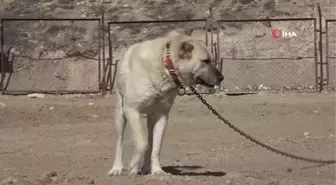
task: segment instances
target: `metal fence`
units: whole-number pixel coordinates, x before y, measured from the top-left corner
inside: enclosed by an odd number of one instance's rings
[[[336,27],[334,18],[326,20],[326,32],[322,30],[322,16],[319,10],[319,19],[314,18],[280,19],[222,20],[214,21],[211,16],[206,19],[184,20],[125,21],[121,22],[108,22],[106,31],[104,28],[104,11],[101,18],[69,19],[0,19],[0,93],[29,93],[33,92],[52,93],[84,93],[113,92],[116,69],[124,51],[132,44],[159,36],[174,28],[183,28],[194,37],[205,41],[216,59],[215,65],[224,74],[225,79],[222,85],[222,90],[230,92],[279,91],[320,91],[326,87],[331,90],[335,90],[335,40],[330,36],[335,34]],[[297,37],[274,38],[274,30],[295,33]],[[29,31],[33,29],[38,29],[36,33]],[[92,22],[96,22],[97,26],[92,26]],[[327,34],[324,40],[322,34]],[[107,50],[108,57],[104,58]],[[106,43],[105,34],[108,38]]]
[[[325,56],[325,60],[328,65],[327,76],[328,82],[327,86],[328,90],[336,90],[336,78],[335,74],[336,68],[336,25],[336,19],[326,19],[325,22],[326,30],[325,34],[326,33],[325,45],[326,51]]]
[[[220,30],[218,40],[220,47],[220,52],[223,68],[223,72],[226,78],[223,84],[224,91],[231,92],[272,91],[316,91],[318,86],[317,75],[317,65],[316,30],[316,18],[300,18],[298,19],[262,19],[240,20],[218,20]],[[278,37],[273,34],[279,33]]]
[[[100,28],[101,20],[97,18],[73,19],[14,19],[1,19],[1,54],[1,80],[0,86],[3,93],[16,94],[35,92],[48,93],[96,93],[100,92],[100,52],[101,48],[100,39]],[[36,32],[27,32],[33,28],[37,29]],[[9,47],[12,48],[11,52],[7,52]],[[92,27],[93,22],[96,26]],[[85,32],[85,36],[81,35]],[[9,54],[11,59],[8,59]]]

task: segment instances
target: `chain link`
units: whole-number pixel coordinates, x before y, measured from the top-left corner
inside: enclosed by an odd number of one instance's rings
[[[336,161],[334,160],[325,160],[309,158],[296,155],[279,150],[261,142],[255,139],[251,136],[247,134],[235,126],[227,120],[220,115],[201,95],[197,92],[195,88],[191,87],[190,86],[191,91],[196,95],[198,99],[200,99],[203,104],[207,106],[208,109],[222,121],[235,131],[239,133],[241,135],[248,139],[254,143],[275,153],[294,159],[312,163],[327,164],[332,164],[336,163]]]

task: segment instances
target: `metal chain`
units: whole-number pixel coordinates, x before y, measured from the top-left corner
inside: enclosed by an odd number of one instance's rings
[[[197,92],[195,88],[191,87],[189,87],[194,94],[200,99],[203,104],[207,106],[208,109],[222,121],[235,131],[238,132],[238,133],[251,141],[256,144],[271,151],[284,156],[298,160],[299,160],[312,163],[327,164],[332,164],[336,163],[336,160],[325,160],[309,158],[296,155],[279,150],[261,142],[255,139],[251,136],[247,134],[235,126],[227,120],[220,115],[201,95]]]

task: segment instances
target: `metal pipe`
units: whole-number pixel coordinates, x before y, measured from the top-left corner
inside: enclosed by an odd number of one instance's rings
[[[101,91],[93,90],[85,90],[87,91],[79,90],[45,90],[8,90],[3,93],[6,94],[23,95],[34,93],[51,94],[99,94],[100,92]]]
[[[118,61],[119,63],[118,59],[114,65],[114,71],[112,79],[111,88],[111,90],[112,88],[111,93],[114,87],[115,80],[116,74],[118,67]]]
[[[219,41],[220,43],[219,34],[219,28],[218,24],[216,25],[217,31],[217,37],[216,35],[217,40],[216,45],[217,43],[217,57],[216,60],[218,64],[219,62],[221,57],[220,56],[220,46]],[[219,66],[218,67],[219,69]]]
[[[98,18],[5,18],[1,20],[5,21],[100,21],[100,19]]]
[[[279,18],[275,19],[249,19],[235,20],[231,19],[225,20],[218,20],[216,21],[220,23],[223,22],[261,22],[278,21],[311,21],[315,19],[316,18]]]
[[[5,69],[4,53],[5,53],[4,50],[4,38],[3,29],[4,31],[3,26],[3,21],[4,20],[0,19],[0,43],[1,51],[0,55],[1,53],[0,63],[1,67],[0,88],[1,93],[3,94],[4,92],[3,84],[5,76],[5,71],[4,67]]]
[[[103,71],[102,86],[102,95],[105,95],[106,93],[106,85],[107,87],[105,78],[106,76],[106,72],[105,67],[106,63],[105,58],[105,36],[104,32],[105,34],[104,29],[104,12],[102,8],[102,28],[101,28],[102,30],[101,31],[103,35],[102,36],[102,42],[103,48],[102,46],[103,50],[102,49],[103,54],[102,52],[103,58],[103,66],[104,70]]]
[[[323,40],[322,31],[322,17],[320,5],[318,2],[318,6],[319,22],[319,48],[320,54],[319,56],[320,60],[319,64],[320,62],[320,89],[319,87],[320,93],[323,89],[323,84],[324,86],[323,82],[324,76],[323,72],[324,74],[323,65],[323,51],[322,38]]]
[[[205,38],[206,46],[209,46],[208,39],[208,19],[205,23]]]
[[[101,55],[102,50],[101,52],[102,46],[102,40],[101,42],[102,36],[102,32],[100,31],[97,33],[99,34],[98,37],[98,82],[99,90],[101,90],[101,56],[102,54]],[[101,21],[101,19],[99,22],[98,29],[99,31],[102,25],[103,25]]]
[[[108,40],[109,58],[110,72],[112,75],[112,71],[113,55],[112,48],[111,33],[111,28],[109,24],[108,27]],[[113,85],[114,79],[112,80],[111,76],[110,78],[110,94],[112,94],[113,90]],[[115,75],[114,73],[113,77],[113,79]],[[113,72],[116,73],[116,70]]]
[[[319,85],[318,80],[319,80],[318,75],[318,56],[317,49],[318,51],[317,46],[317,34],[316,36],[317,28],[317,22],[315,18],[314,21],[314,51],[315,67],[315,86],[317,91],[318,83]]]
[[[329,58],[328,60],[329,52],[329,45],[328,41],[329,43],[328,34],[328,21],[325,21],[325,28],[326,26],[325,30],[326,36],[325,40],[326,44],[325,46],[326,50],[325,61],[327,65],[326,68],[327,68],[326,71],[327,80],[326,83],[328,89],[330,85],[329,82],[330,78],[329,74],[330,76],[329,71]]]
[[[143,24],[148,23],[146,24],[151,23],[177,23],[182,22],[180,23],[187,22],[204,22],[207,20],[205,19],[192,19],[190,20],[157,20],[141,21],[111,21],[107,23],[110,24],[134,24],[139,23]]]

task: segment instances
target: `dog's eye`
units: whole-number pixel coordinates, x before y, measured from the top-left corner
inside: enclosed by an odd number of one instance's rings
[[[208,59],[204,60],[201,61],[204,63],[209,64],[211,61]]]

